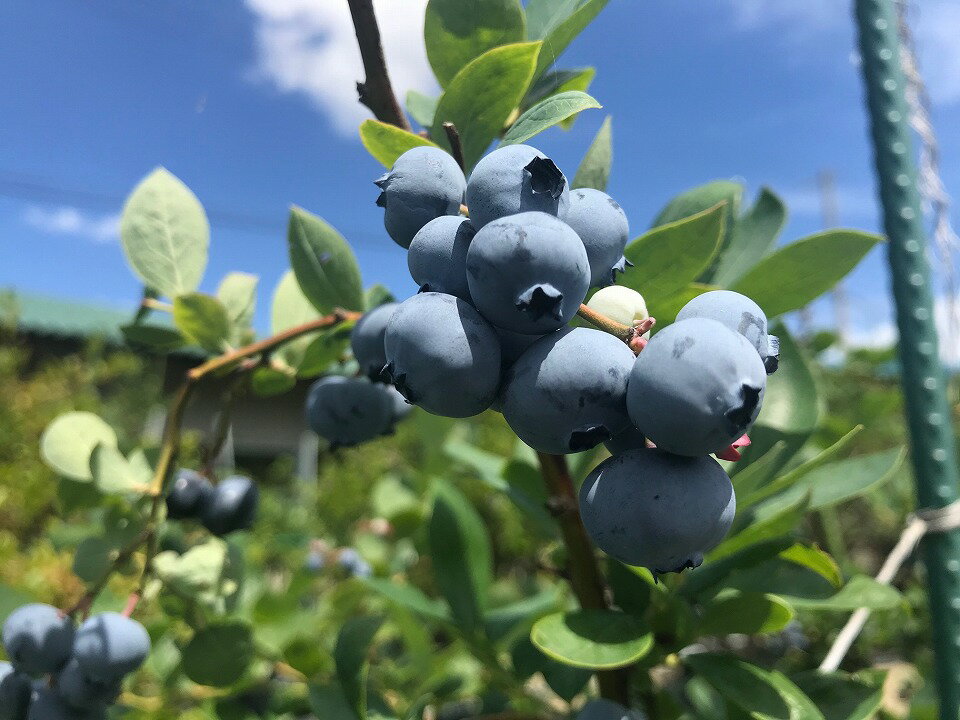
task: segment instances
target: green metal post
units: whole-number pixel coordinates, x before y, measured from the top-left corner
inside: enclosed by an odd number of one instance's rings
[[[946,375],[939,356],[930,283],[926,236],[923,222],[903,72],[901,68],[897,17],[894,0],[855,0],[863,74],[867,96],[885,230],[889,239],[888,253],[900,340],[899,349],[918,508],[939,508],[958,500],[958,479],[950,410],[946,393]],[[940,719],[960,719],[960,530],[926,536],[923,542],[933,627],[932,638],[936,664],[935,675],[940,701]]]

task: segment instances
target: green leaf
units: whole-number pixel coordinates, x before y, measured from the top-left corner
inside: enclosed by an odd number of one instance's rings
[[[768,188],[763,186],[752,208],[735,220],[731,236],[727,245],[718,257],[716,265],[708,279],[710,283],[724,287],[732,285],[757,263],[775,246],[776,240],[786,223],[787,211],[781,199]]]
[[[492,609],[487,612],[484,620],[487,637],[493,642],[497,642],[525,627],[529,627],[533,622],[546,614],[560,609],[562,598],[557,588],[549,588],[537,594],[507,605]]]
[[[348,310],[363,310],[363,293],[360,272],[354,253],[347,242],[335,229],[320,218],[295,205],[291,210],[288,235],[289,249],[292,268],[302,292],[320,313],[328,313],[339,307]]]
[[[815,671],[809,671],[793,677],[794,682],[805,692],[821,711],[827,720],[870,720],[875,717],[882,704],[883,696],[883,683],[841,673],[826,674]]]
[[[138,184],[126,201],[121,222],[121,242],[128,261],[135,274],[148,286],[171,298],[197,289],[206,267],[209,241],[209,226],[202,204],[184,183],[160,166]]]
[[[801,543],[797,543],[779,553],[780,558],[809,569],[815,572],[832,584],[835,588],[840,588],[843,583],[842,575],[839,567],[831,556],[816,546],[812,546]]]
[[[357,720],[356,712],[350,705],[340,685],[334,681],[324,686],[316,685],[311,685],[309,689],[309,704],[316,717],[326,720]]]
[[[809,496],[801,494],[779,508],[777,512],[761,517],[748,515],[746,519],[746,527],[725,540],[711,553],[711,559],[716,559],[728,556],[751,545],[793,533],[808,511]]]
[[[876,244],[884,239],[880,236],[854,230],[834,229],[812,235],[781,248],[763,259],[733,285],[732,289],[753,299],[764,311],[769,318],[801,308],[835,286],[837,282],[850,272]]]
[[[224,277],[217,290],[217,298],[226,310],[229,321],[235,326],[242,328],[248,328],[252,325],[256,304],[256,291],[258,283],[258,276],[241,272],[231,272]]]
[[[281,279],[274,292],[271,309],[271,334],[277,334],[285,330],[317,319],[320,315],[303,293],[292,270],[288,270]],[[303,359],[306,349],[319,333],[300,337],[284,344],[274,352],[273,357],[291,368],[298,368]]]
[[[739,474],[735,478],[734,485],[738,495],[738,509],[742,510],[792,486],[808,473],[826,464],[849,446],[854,438],[863,430],[863,425],[857,425],[831,446],[825,449],[816,456],[785,473],[771,482],[754,485],[738,484]],[[747,472],[754,466],[750,465]]]
[[[581,91],[571,90],[554,95],[536,104],[521,115],[505,135],[502,141],[503,145],[522,143],[546,129],[586,109],[603,107],[593,97]]]
[[[759,593],[744,593],[732,591],[714,598],[705,605],[697,627],[697,633],[703,635],[725,635],[735,633],[740,633],[752,635],[776,632],[787,626],[794,616],[793,610],[786,602],[774,595]]]
[[[495,48],[484,53],[463,67],[452,80],[438,102],[431,134],[443,147],[449,149],[449,141],[443,128],[443,122],[454,122],[460,135],[465,165],[468,170],[479,160],[492,141],[501,131],[511,112],[519,105],[532,80],[537,56],[541,47],[540,43],[516,43]]]
[[[864,575],[855,575],[837,592],[828,598],[814,598],[794,596],[787,593],[781,593],[792,606],[805,609],[848,612],[863,607],[873,610],[888,610],[898,607],[903,601],[902,595],[895,589]]]
[[[829,507],[866,493],[890,480],[901,467],[906,456],[906,448],[895,448],[890,450],[869,455],[855,457],[824,465],[805,474],[782,493],[758,504],[752,509],[756,519],[764,519],[780,512],[782,508],[809,494],[811,510]]]
[[[369,311],[384,304],[397,301],[395,297],[389,289],[383,285],[378,283],[373,285],[365,290],[364,295],[364,305],[365,311]]]
[[[73,480],[84,481],[91,481],[90,460],[94,449],[99,445],[116,448],[117,438],[113,428],[93,413],[82,411],[72,411],[60,415],[47,426],[40,439],[40,454],[46,465],[59,474]]]
[[[625,251],[626,258],[633,263],[620,278],[618,284],[631,288],[641,293],[652,311],[660,303],[687,287],[709,265],[721,242],[727,209],[725,205],[719,204],[694,215],[656,227],[628,244]]]
[[[100,444],[91,452],[90,465],[90,470],[94,483],[102,493],[120,493],[143,492],[147,487],[142,473],[137,471],[115,446],[107,444]]]
[[[607,4],[608,0],[534,0],[527,7],[527,16],[531,29],[529,34],[531,38],[543,40],[544,51],[538,61],[535,76],[539,77],[563,52],[574,39],[591,23]]]
[[[350,339],[350,332],[354,323],[344,323],[326,331],[322,331],[308,343],[304,349],[299,363],[296,368],[298,377],[314,377],[326,371],[330,365],[340,360],[349,345]]]
[[[368,652],[375,636],[383,622],[383,618],[375,617],[356,617],[346,621],[338,636],[334,651],[336,670],[345,698],[360,720],[367,718],[367,677],[369,669]]]
[[[492,581],[492,553],[485,525],[468,500],[458,491],[448,484],[437,482],[432,516],[429,527],[429,539],[435,582],[447,600],[459,625],[466,630],[481,628],[489,587]]]
[[[285,393],[293,389],[296,384],[296,373],[292,370],[283,370],[271,367],[258,367],[253,372],[251,378],[251,388],[256,395],[263,397],[270,397]]]
[[[173,319],[176,326],[185,337],[211,353],[218,354],[223,352],[231,334],[231,325],[225,308],[215,297],[200,293],[190,293],[174,297],[173,308]]]
[[[115,548],[113,544],[100,537],[89,537],[84,539],[76,546],[72,566],[72,571],[80,580],[91,584],[100,580],[109,568]]]
[[[646,655],[654,645],[653,637],[646,625],[632,615],[610,610],[581,610],[568,613],[555,613],[542,618],[533,625],[530,637],[533,644],[549,657],[571,666],[589,669],[611,669],[630,665]]]
[[[180,348],[185,344],[185,338],[174,328],[143,324],[131,324],[119,327],[127,343],[135,347],[140,347],[159,352],[166,352]]]
[[[724,235],[729,235],[729,230],[738,215],[743,189],[742,185],[736,182],[719,180],[711,182],[688,190],[678,195],[668,202],[652,223],[652,227],[656,227],[674,222],[700,213],[721,203],[726,203],[727,211],[726,219],[727,223],[727,231]]]
[[[734,657],[703,653],[687,655],[683,660],[695,673],[706,680],[725,698],[757,720],[824,720],[823,715],[806,695],[783,675],[778,672],[765,670]]]
[[[405,104],[407,111],[421,127],[428,128],[432,127],[438,99],[411,89],[407,92]]]
[[[549,97],[565,91],[574,90],[586,92],[596,73],[595,68],[588,67],[579,69],[563,70],[556,70],[545,73],[533,83],[523,102],[522,108],[526,109]]]
[[[573,179],[572,188],[592,188],[606,192],[613,159],[612,140],[612,117],[608,115],[603,122],[580,164]]]
[[[748,461],[764,454],[779,441],[784,441],[788,448],[779,457],[777,470],[784,465],[803,444],[816,427],[819,415],[819,405],[817,388],[806,359],[784,325],[777,324],[770,327],[770,332],[780,338],[780,365],[776,373],[768,377],[761,411],[750,433],[752,444],[744,454]]]
[[[519,679],[526,679],[539,671],[553,691],[567,702],[571,702],[575,696],[581,692],[591,677],[590,671],[563,664],[543,654],[530,640],[528,636],[523,636],[511,647],[511,660],[514,672]]]
[[[212,623],[197,632],[183,650],[182,663],[185,674],[193,681],[199,684],[217,687],[226,687],[237,681],[243,676],[254,657],[254,649],[251,628],[247,623],[236,620],[225,620]]]
[[[519,0],[473,0],[465,4],[462,0],[429,0],[426,9],[424,23],[424,35],[427,57],[440,85],[445,88],[465,65],[485,52],[499,46],[524,40],[525,34],[525,15]]]
[[[4,583],[0,583],[0,627],[10,614],[23,605],[37,601],[21,589],[12,587]]]
[[[228,561],[228,548],[226,543],[218,538],[211,538],[207,541],[193,547],[181,555],[168,551],[161,552],[154,558],[154,569],[159,579],[179,594],[190,596],[206,595],[207,597],[217,594],[223,582]]]
[[[422,146],[439,147],[428,139],[390,124],[367,118],[360,126],[359,132],[361,141],[371,156],[387,168],[391,167],[402,154],[413,148]]]
[[[408,584],[399,584],[384,578],[369,577],[362,580],[364,584],[382,595],[393,603],[427,619],[443,623],[453,622],[449,610],[443,602],[428,597],[418,588],[414,585]]]
[[[774,558],[783,550],[791,546],[794,542],[789,538],[774,538],[742,549],[729,556],[702,565],[698,568],[686,572],[679,592],[687,598],[697,597],[706,591],[714,591],[716,585],[726,581],[733,573],[764,565]],[[766,588],[759,588],[758,592],[767,592]]]

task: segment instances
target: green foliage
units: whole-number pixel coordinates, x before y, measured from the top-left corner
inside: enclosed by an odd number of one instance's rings
[[[530,108],[518,118],[504,136],[501,144],[511,144],[522,143],[546,129],[562,122],[586,109],[603,107],[593,98],[584,92],[573,90],[569,90],[548,97]]]
[[[391,167],[402,154],[415,147],[426,146],[436,147],[436,144],[427,139],[392,125],[367,118],[360,126],[360,139],[370,155],[387,168]],[[431,119],[433,111],[435,108],[430,111]]]
[[[530,637],[534,645],[549,657],[570,666],[588,669],[612,669],[628,666],[643,658],[653,647],[653,637],[648,628],[634,616],[624,613],[606,610],[581,610],[576,612],[551,614],[537,621],[531,630]]]
[[[174,297],[173,312],[174,324],[187,339],[213,354],[217,354],[223,351],[231,333],[231,324],[225,307],[217,298],[201,293],[188,293]]]
[[[607,116],[602,124],[579,166],[571,184],[571,188],[592,188],[603,191],[607,189],[613,154],[612,147],[612,116]]]
[[[319,312],[328,313],[339,307],[348,310],[363,310],[362,282],[354,253],[348,243],[335,229],[320,218],[298,207],[292,207],[290,215],[288,234],[288,244],[292,269],[303,293]]]

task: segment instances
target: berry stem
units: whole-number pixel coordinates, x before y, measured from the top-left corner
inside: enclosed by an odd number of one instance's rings
[[[632,339],[636,336],[644,333],[649,327],[638,332],[639,328],[622,324],[592,309],[585,304],[581,304],[577,314],[598,329],[613,335],[625,342],[629,344]]]
[[[357,83],[359,101],[370,109],[379,120],[410,131],[411,127],[394,92],[387,69],[378,25],[373,6],[372,0],[347,0],[349,6],[365,72],[365,81]]]
[[[570,586],[583,609],[609,609],[605,589],[605,583],[593,548],[580,517],[576,490],[564,456],[537,452],[542,474],[548,493],[548,507],[558,521],[566,550]],[[629,676],[626,669],[597,671],[597,678],[602,697],[629,706],[628,685]]]
[[[131,558],[149,538],[153,531],[148,527],[143,530],[132,542],[118,552],[114,557],[107,568],[98,580],[79,598],[75,604],[63,611],[64,615],[73,617],[79,613],[86,613],[90,608],[93,602],[99,594],[106,586],[115,570]]]
[[[450,122],[443,122],[442,125],[445,132],[450,143],[452,155],[462,170],[466,170],[465,166],[462,143],[459,133],[454,123]]]

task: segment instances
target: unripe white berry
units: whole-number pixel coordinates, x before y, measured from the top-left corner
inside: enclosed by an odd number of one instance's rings
[[[589,308],[604,315],[609,318],[624,325],[633,326],[647,319],[649,315],[645,301],[641,294],[634,290],[623,286],[611,285],[598,290],[591,298],[587,304]],[[649,332],[642,337],[649,338]]]

